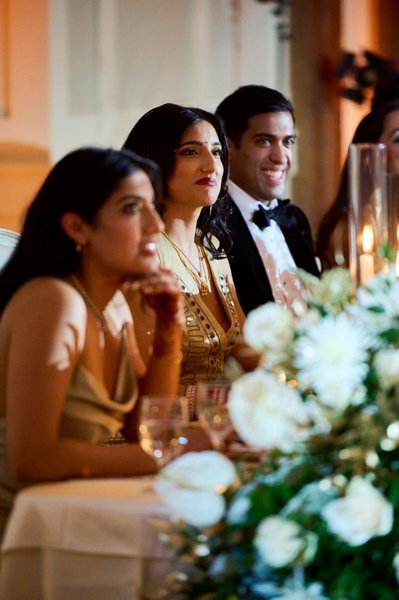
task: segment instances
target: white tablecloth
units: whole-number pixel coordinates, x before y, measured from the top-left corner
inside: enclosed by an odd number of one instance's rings
[[[137,600],[162,597],[164,576],[173,569],[170,550],[159,540],[156,531],[150,522],[151,518],[167,518],[168,511],[152,490],[152,477],[120,479],[81,480],[33,486],[19,493],[6,531],[2,547],[0,579],[0,600]]]

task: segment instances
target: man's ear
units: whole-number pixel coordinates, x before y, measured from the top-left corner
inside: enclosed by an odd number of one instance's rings
[[[228,146],[229,158],[231,161],[231,157],[234,152],[234,151],[236,148],[236,146],[234,142],[228,137],[226,137]]]
[[[62,228],[66,235],[79,245],[84,246],[87,244],[88,238],[87,224],[85,222],[77,213],[73,212],[67,212],[62,215],[60,222]]]

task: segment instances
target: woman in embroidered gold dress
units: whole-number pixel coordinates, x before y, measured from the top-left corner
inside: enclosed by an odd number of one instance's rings
[[[15,492],[22,483],[81,477],[125,476],[153,471],[155,466],[136,441],[136,408],[139,393],[177,393],[184,322],[181,292],[173,274],[160,268],[157,253],[158,239],[163,225],[154,207],[155,189],[161,187],[157,166],[129,152],[88,148],[75,151],[63,158],[52,170],[29,208],[18,245],[0,275],[0,529],[4,526]],[[154,348],[147,367],[139,354],[130,311],[121,289],[128,279],[135,282],[143,302],[152,307],[156,316]],[[104,443],[120,429],[131,443],[112,447]]]
[[[230,238],[224,220],[227,209],[225,204],[226,184],[228,173],[228,151],[223,129],[217,117],[201,109],[165,104],[146,113],[132,129],[124,146],[158,163],[161,168],[164,186],[164,198],[158,209],[166,224],[159,246],[160,263],[176,273],[184,294],[186,333],[183,345],[183,357],[181,383],[188,395],[192,385],[201,380],[212,380],[222,377],[226,357],[229,353],[246,369],[254,368],[259,360],[240,338],[240,330],[245,318],[232,283],[231,271],[226,256],[230,246]],[[133,295],[130,299],[135,321],[141,330],[137,337],[142,350],[148,353],[151,348],[153,327],[150,315],[143,313]]]

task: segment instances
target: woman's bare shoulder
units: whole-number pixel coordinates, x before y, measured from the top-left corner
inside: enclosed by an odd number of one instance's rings
[[[21,286],[13,296],[6,308],[2,320],[27,317],[29,319],[33,317],[35,321],[39,321],[43,320],[49,323],[54,319],[63,319],[68,320],[80,327],[86,326],[87,310],[83,298],[73,286],[62,280],[54,277],[38,277],[30,280]]]

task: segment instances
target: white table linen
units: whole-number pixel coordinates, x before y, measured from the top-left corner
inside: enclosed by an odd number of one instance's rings
[[[120,479],[74,480],[66,482],[38,485],[27,488],[18,494],[3,540],[0,577],[0,600],[114,600],[139,600],[161,597],[164,576],[173,569],[171,552],[158,538],[157,533],[149,521],[153,518],[168,518],[168,511],[153,490],[151,477]]]

